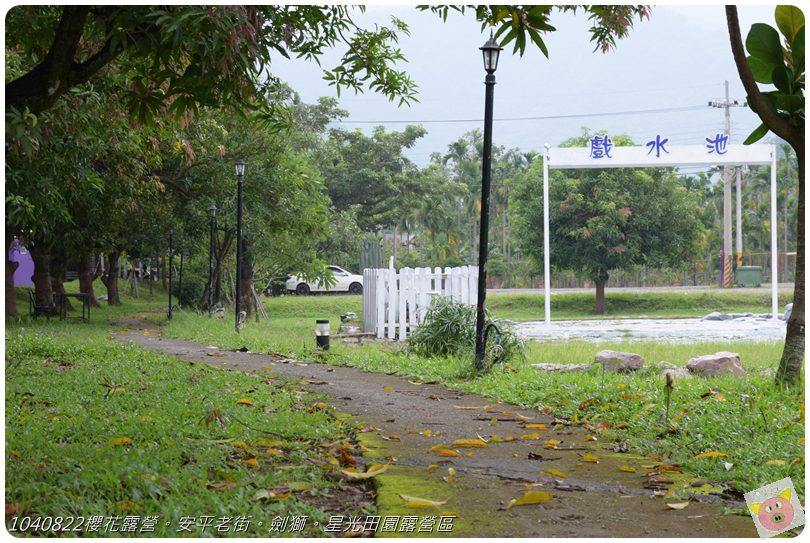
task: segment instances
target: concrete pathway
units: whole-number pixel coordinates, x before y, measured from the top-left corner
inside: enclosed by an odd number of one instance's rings
[[[721,515],[725,505],[740,507],[740,502],[723,502],[718,496],[697,496],[682,510],[669,509],[665,503],[685,501],[660,496],[666,488],[689,486],[678,474],[664,473],[645,477],[659,461],[615,452],[610,444],[587,440],[584,427],[564,424],[555,429],[554,417],[537,411],[499,403],[480,396],[455,392],[435,384],[413,382],[396,376],[363,372],[357,369],[302,362],[276,356],[216,350],[190,342],[160,338],[154,329],[148,336],[143,333],[148,323],[131,320],[116,338],[192,362],[208,364],[230,370],[267,373],[268,368],[280,380],[292,379],[329,396],[336,411],[353,415],[366,425],[356,436],[367,446],[369,461],[391,462],[391,469],[377,477],[379,514],[437,515],[446,510],[459,515],[452,533],[443,534],[454,537],[598,537],[613,536],[636,537],[756,537],[755,527],[750,517]],[[476,439],[477,434],[491,442],[485,448],[455,448],[461,456],[445,456],[427,449],[442,444],[450,446],[455,439]],[[511,499],[522,497],[531,482],[541,485],[530,489],[548,491],[553,498],[546,503],[505,508]],[[399,492],[433,500],[448,500],[440,509],[404,509]],[[547,439],[560,441],[557,450],[543,447]],[[495,443],[492,436],[515,437],[516,441]],[[452,482],[445,482],[450,466],[458,473]],[[597,455],[599,463],[586,462],[585,454]],[[532,429],[526,424],[545,424],[549,429]],[[621,471],[619,466],[632,466],[636,472]],[[539,474],[551,468],[558,475]]]

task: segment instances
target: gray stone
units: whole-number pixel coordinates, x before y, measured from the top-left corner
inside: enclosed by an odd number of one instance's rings
[[[570,372],[585,371],[589,369],[591,365],[585,364],[555,364],[539,363],[533,365],[538,371],[555,372]]]
[[[672,363],[667,361],[661,361],[655,366],[659,369],[664,370],[670,369],[674,369],[678,368],[678,365]]]
[[[701,319],[703,320],[710,321],[717,321],[722,320],[721,318],[722,314],[718,312],[713,312],[708,315],[707,315]]]
[[[784,315],[784,319],[785,321],[789,320],[790,317],[792,313],[793,303],[789,303],[785,305]]]
[[[644,364],[644,359],[638,354],[608,350],[598,351],[595,357],[595,361],[602,364],[605,369],[609,371],[624,372],[629,372],[638,370],[642,368]]]
[[[709,377],[726,374],[731,374],[740,377],[745,375],[745,372],[741,365],[739,353],[727,352],[719,352],[714,354],[701,356],[690,359],[687,363],[687,369],[694,374],[704,377]]]
[[[693,377],[692,373],[688,369],[684,368],[674,368],[670,369],[666,369],[660,372],[659,376],[665,379],[668,374],[672,376],[673,380],[678,379],[688,379]]]

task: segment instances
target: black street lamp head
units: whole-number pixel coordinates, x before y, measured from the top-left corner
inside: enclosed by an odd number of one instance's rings
[[[215,205],[213,204],[208,208],[210,218],[213,219],[216,217],[216,213],[217,209]]]
[[[500,52],[503,48],[499,47],[491,33],[489,40],[481,47],[479,48],[483,54],[484,67],[487,73],[491,75],[496,71]]]
[[[245,161],[240,159],[241,160],[237,160],[235,165],[236,171],[237,176],[243,176],[245,171]]]

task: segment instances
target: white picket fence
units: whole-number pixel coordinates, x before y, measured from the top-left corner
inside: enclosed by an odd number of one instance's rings
[[[477,298],[478,266],[467,266],[451,268],[404,268],[396,272],[392,258],[387,269],[364,269],[363,310],[364,332],[375,332],[378,338],[405,340],[408,334],[420,324],[433,297],[438,296],[448,297],[467,304],[476,305]]]

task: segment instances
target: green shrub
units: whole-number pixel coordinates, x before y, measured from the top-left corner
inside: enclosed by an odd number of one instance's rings
[[[201,307],[201,302],[207,283],[207,278],[203,276],[192,273],[184,273],[182,283],[182,292],[180,286],[178,279],[174,277],[174,284],[173,293],[178,299],[180,305],[185,308],[193,308],[197,309]]]
[[[418,355],[427,357],[472,356],[475,348],[476,307],[443,297],[434,299],[427,311],[422,324],[416,328],[408,340],[408,348]],[[508,361],[516,355],[524,357],[523,343],[510,326],[487,315],[486,324],[494,324],[501,330],[499,335],[494,329],[490,332],[487,344],[487,360],[489,364]]]

